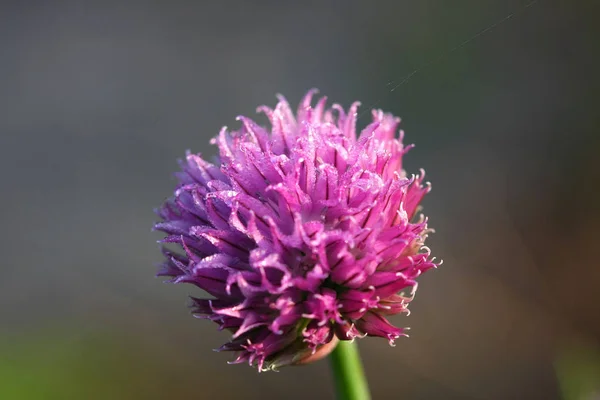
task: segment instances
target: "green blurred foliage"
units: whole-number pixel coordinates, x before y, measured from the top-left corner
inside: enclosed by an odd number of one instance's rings
[[[181,386],[174,372],[173,360],[169,361],[163,357],[156,357],[156,351],[147,351],[142,344],[133,339],[113,334],[97,334],[81,335],[77,337],[53,334],[19,338],[2,338],[0,346],[0,399],[20,400],[35,399],[133,399],[188,398],[193,388]],[[203,395],[211,395],[204,390]]]
[[[600,398],[600,350],[588,344],[577,343],[566,346],[561,352],[555,363],[555,367],[562,395],[565,400],[594,400]]]

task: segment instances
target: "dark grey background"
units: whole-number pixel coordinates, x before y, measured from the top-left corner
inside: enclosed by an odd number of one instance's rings
[[[362,125],[366,124],[372,104],[402,117],[407,142],[418,145],[407,157],[409,173],[425,167],[434,189],[423,205],[436,232],[428,243],[445,265],[422,277],[411,316],[394,319],[398,324],[411,326],[411,337],[390,348],[384,340],[368,339],[359,342],[375,399],[552,399],[560,397],[554,366],[573,342],[591,351],[599,345],[600,331],[598,224],[600,220],[599,114],[598,8],[594,2],[541,0],[526,8],[524,1],[451,1],[227,2],[5,2],[0,12],[0,210],[2,221],[0,307],[0,397],[76,399],[329,398],[333,396],[327,362],[260,375],[246,366],[227,366],[228,355],[210,351],[226,339],[209,323],[191,318],[184,304],[193,287],[166,286],[152,276],[161,256],[150,228],[155,218],[152,212],[173,189],[176,160],[188,149],[209,156],[216,150],[207,144],[223,125],[237,127],[236,114],[252,115],[259,104],[275,105],[275,93],[283,93],[294,106],[311,86],[346,107],[355,99],[363,102]],[[461,46],[469,38],[501,21],[497,26]],[[390,91],[417,68],[410,80]]]

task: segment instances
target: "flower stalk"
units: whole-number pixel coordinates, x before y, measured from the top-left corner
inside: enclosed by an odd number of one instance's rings
[[[336,392],[336,398],[339,400],[371,400],[368,385],[360,357],[356,341],[340,341],[337,346],[330,355],[330,361]]]

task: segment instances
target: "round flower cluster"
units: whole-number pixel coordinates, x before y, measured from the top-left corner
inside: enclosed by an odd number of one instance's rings
[[[180,245],[179,252],[163,248],[166,259],[158,275],[172,277],[172,282],[192,283],[209,294],[212,298],[193,298],[193,311],[196,316],[212,320],[233,335],[219,350],[237,352],[235,362],[247,362],[263,370],[310,361],[327,354],[341,340],[349,340],[366,335],[387,338],[391,343],[405,332],[389,323],[386,316],[406,312],[417,286],[415,279],[423,272],[437,265],[424,244],[429,230],[424,216],[416,217],[421,199],[431,188],[423,182],[424,173],[408,177],[402,167],[402,158],[411,146],[402,145],[403,132],[395,137],[400,119],[379,110],[372,111],[373,121],[357,136],[356,129],[358,103],[354,103],[347,113],[338,104],[327,110],[325,97],[312,106],[313,89],[305,96],[295,115],[281,96],[274,110],[264,106],[258,108],[270,119],[271,129],[265,129],[246,117],[239,117],[241,128],[230,133],[225,127],[213,141],[219,148],[218,161],[213,164],[194,154],[188,154],[177,176],[179,184],[174,194],[157,212],[162,220],[154,226],[168,235],[160,242]]]

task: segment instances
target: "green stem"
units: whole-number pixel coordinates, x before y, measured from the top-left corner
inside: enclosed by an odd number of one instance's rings
[[[340,400],[370,400],[370,395],[367,382],[359,355],[357,343],[348,341],[340,341],[330,356],[332,370],[336,388],[337,398]]]

